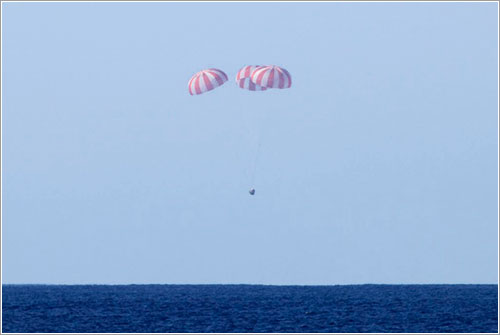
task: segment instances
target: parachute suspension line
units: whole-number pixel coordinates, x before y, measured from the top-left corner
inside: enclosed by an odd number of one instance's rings
[[[254,158],[253,163],[251,174],[251,186],[255,188],[255,183],[256,177],[259,158],[261,154],[262,148],[262,144],[264,135],[264,131],[263,129],[267,121],[269,116],[267,115],[270,113],[264,113],[264,115],[260,115],[260,122],[256,122],[258,123],[258,125],[257,146]]]
[[[253,163],[253,167],[251,177],[251,184],[253,188],[254,186],[256,173],[258,160],[260,155],[261,148],[262,142],[262,130],[260,129],[259,131],[257,148],[254,161]]]

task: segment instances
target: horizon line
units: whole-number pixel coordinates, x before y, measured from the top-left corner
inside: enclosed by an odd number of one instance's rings
[[[494,285],[498,286],[500,283],[368,283],[346,284],[267,284],[237,283],[2,283],[2,286],[79,286],[142,286],[148,285],[193,286],[353,286],[376,285],[398,285],[402,286],[407,285]]]

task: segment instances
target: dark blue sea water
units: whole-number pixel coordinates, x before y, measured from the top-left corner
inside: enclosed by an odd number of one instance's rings
[[[73,285],[69,286],[47,285],[3,285],[2,295],[3,299],[3,332],[243,332],[456,332],[498,332],[498,293],[496,285],[363,285],[341,286],[270,286],[248,285]]]

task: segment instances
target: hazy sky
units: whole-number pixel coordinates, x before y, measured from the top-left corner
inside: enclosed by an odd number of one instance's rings
[[[497,283],[498,263],[498,108],[498,3],[427,3],[3,3],[2,18],[2,216],[2,283],[194,283],[315,284],[396,283]],[[239,89],[233,80],[240,66],[272,63],[286,68],[294,78],[291,89],[252,92]],[[187,82],[194,73],[211,66],[224,70],[231,80],[215,90],[195,97],[188,95]],[[262,144],[253,185],[251,180],[260,134]],[[256,196],[247,194],[254,185]]]

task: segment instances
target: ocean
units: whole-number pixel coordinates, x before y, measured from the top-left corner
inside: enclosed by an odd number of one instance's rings
[[[472,332],[498,332],[498,285],[362,285],[306,286],[226,285],[2,285],[2,332],[71,332],[75,333],[98,332],[148,332],[218,332],[246,333],[273,332],[291,333],[298,332]]]

